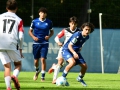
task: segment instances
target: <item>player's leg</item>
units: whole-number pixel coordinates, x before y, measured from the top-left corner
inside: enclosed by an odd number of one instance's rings
[[[68,64],[65,68],[62,75],[64,77],[66,77],[69,71],[75,64],[76,63],[73,57],[72,57],[67,60],[68,62]]]
[[[68,62],[68,64],[65,68],[63,72],[62,76],[66,78],[68,74],[68,73],[70,70],[75,64],[76,63],[73,57],[72,57],[67,60]],[[69,86],[69,82],[68,84],[67,80],[65,86]]]
[[[66,50],[65,49],[62,53],[62,56],[64,59],[65,60],[69,63],[68,64],[65,68],[63,72],[62,76],[66,78],[67,75],[70,70],[76,63],[74,58],[73,57],[72,53]],[[65,86],[69,86],[69,84],[70,83],[66,82]]]
[[[38,78],[39,72],[40,74],[39,66],[39,62],[40,54],[41,44],[33,44],[33,50],[34,62],[34,66],[36,71],[34,77],[33,75],[33,80],[37,80]]]
[[[21,62],[22,58],[20,54],[20,51],[18,50],[10,50],[12,51],[7,51],[8,54],[11,59],[14,63],[15,69],[14,67],[13,74],[11,77],[12,80],[16,89],[19,90],[20,89],[20,85],[18,79],[19,74],[21,69]]]
[[[65,68],[62,75],[64,77],[66,77],[69,71],[76,63],[73,57],[73,54],[67,50],[65,50],[62,52],[62,56],[64,59],[65,60],[69,63],[68,64]]]
[[[64,61],[62,57],[61,55],[61,57],[59,56],[58,60],[58,64],[57,64],[55,69],[54,70],[53,79],[52,83],[55,84],[56,82],[56,80],[60,71],[60,69],[62,66],[62,64]]]
[[[54,70],[56,68],[57,64],[53,63],[49,70],[48,71],[49,74],[51,74]]]
[[[87,71],[87,67],[86,63],[84,64],[80,64],[81,68],[81,70],[78,77],[77,76],[77,81],[81,83],[83,86],[87,86],[87,85],[83,79],[83,78],[85,75],[86,69]]]
[[[48,45],[48,43],[46,44],[42,44],[41,53],[41,81],[44,81],[45,79],[46,67],[46,61],[48,50],[49,43]]]
[[[4,71],[5,69],[4,73],[4,77],[6,86],[7,89],[12,90],[11,87],[11,73],[10,75],[11,71],[11,64],[10,63],[11,61],[6,51],[1,51],[0,49],[0,59],[3,65],[4,65]]]
[[[45,79],[46,67],[46,59],[45,58],[41,58],[41,81],[44,81]]]
[[[58,62],[57,64],[53,63],[52,66],[48,71],[49,75],[50,74],[56,69],[57,66],[58,68],[58,63],[60,62],[62,57],[61,53],[62,49],[62,46],[59,50],[58,55],[56,59],[58,60]],[[60,64],[59,63],[59,65],[60,65]],[[54,79],[54,76],[53,77]]]
[[[40,74],[39,65],[39,59],[34,59],[34,64],[35,72],[36,70],[34,77],[33,75],[33,80],[37,80],[38,78],[39,72]]]
[[[79,75],[77,78],[77,81],[80,82],[83,86],[87,86],[87,85],[83,79],[83,78],[85,75],[87,69],[87,65],[82,56],[80,55],[82,54],[78,54],[79,56],[79,60],[76,61],[76,65],[77,63],[81,68]]]
[[[9,63],[5,64],[4,63],[4,68],[5,72],[4,73],[4,77],[6,85],[6,88],[9,89],[10,87],[10,90],[12,90],[11,87],[11,74],[10,76],[11,70],[11,64]]]

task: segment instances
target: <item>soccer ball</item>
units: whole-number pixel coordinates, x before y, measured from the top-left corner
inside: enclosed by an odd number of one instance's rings
[[[65,77],[61,76],[62,77],[58,77],[56,81],[56,85],[59,86],[65,86],[66,82],[67,81]]]

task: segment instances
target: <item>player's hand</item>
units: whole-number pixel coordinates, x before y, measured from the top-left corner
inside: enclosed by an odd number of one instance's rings
[[[24,58],[23,54],[21,54],[21,58]]]
[[[19,49],[21,57],[21,58],[25,58],[24,57],[22,53],[22,49]]]
[[[73,55],[75,59],[79,59],[79,57],[77,53],[75,52],[73,52]]]
[[[45,36],[45,40],[49,40],[50,37],[49,36]]]
[[[36,37],[33,37],[34,42],[35,41],[36,41],[40,40]]]
[[[62,47],[63,44],[60,42],[56,43],[58,44],[58,46]]]

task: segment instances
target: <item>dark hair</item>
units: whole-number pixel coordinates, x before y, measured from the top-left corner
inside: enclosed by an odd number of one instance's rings
[[[6,3],[6,8],[10,10],[15,10],[17,8],[17,4],[16,0],[8,0]]]
[[[80,28],[81,30],[86,26],[90,27],[91,28],[91,32],[89,33],[92,33],[93,32],[95,27],[94,26],[92,23],[88,22],[85,23],[84,22]]]
[[[70,22],[75,22],[77,25],[78,21],[77,17],[74,16],[70,18],[69,21]]]
[[[47,9],[45,7],[41,7],[38,11],[39,12],[37,13],[42,12],[47,14]]]

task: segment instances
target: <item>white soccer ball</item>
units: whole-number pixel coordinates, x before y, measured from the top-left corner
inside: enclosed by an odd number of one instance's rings
[[[59,86],[65,86],[66,82],[66,78],[62,76],[60,77],[58,77],[56,81],[56,85]]]

